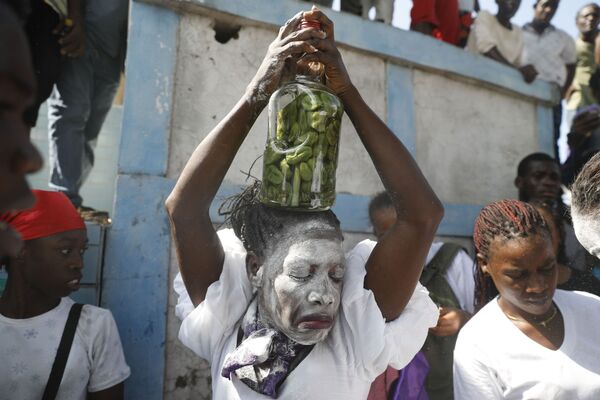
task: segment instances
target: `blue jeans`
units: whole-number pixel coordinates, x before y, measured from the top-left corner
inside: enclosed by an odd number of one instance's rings
[[[83,203],[79,191],[94,163],[94,149],[97,139],[118,87],[120,75],[120,62],[118,58],[113,58],[94,47],[93,43],[87,40],[85,54],[80,58],[66,61],[60,76],[48,101],[49,147],[50,187],[66,194],[77,208]]]

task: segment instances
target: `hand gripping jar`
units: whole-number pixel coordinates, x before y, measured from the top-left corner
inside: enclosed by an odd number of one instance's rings
[[[269,131],[263,158],[263,175],[261,201],[268,205],[285,208],[313,211],[327,210],[333,205],[335,198],[335,184],[338,155],[340,130],[343,111],[342,102],[331,90],[321,83],[324,69],[321,63],[311,63],[310,67],[305,75],[297,75],[295,80],[284,85],[271,96],[268,108],[269,117],[268,122]]]

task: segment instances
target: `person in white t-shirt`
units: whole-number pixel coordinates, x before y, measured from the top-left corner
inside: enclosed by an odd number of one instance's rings
[[[494,60],[504,64],[518,69],[527,83],[532,83],[538,73],[533,65],[524,63],[522,58],[523,48],[523,34],[521,29],[510,22],[520,6],[521,0],[496,0],[498,7],[498,12],[495,16],[484,10],[479,12],[471,29],[467,43],[467,50],[484,55]]]
[[[455,396],[459,399],[524,399],[591,400],[600,398],[600,342],[597,337],[600,322],[594,316],[600,314],[600,298],[584,292],[569,292],[556,289],[557,275],[556,257],[550,232],[543,217],[532,205],[515,200],[501,200],[485,206],[476,220],[473,237],[477,253],[478,277],[476,292],[479,305],[484,305],[491,280],[500,294],[478,311],[460,331],[454,354],[454,378]]]
[[[33,208],[20,212],[0,215],[0,220],[8,224],[22,236],[25,244],[17,258],[11,257],[6,263],[8,280],[0,301],[0,400],[31,399],[42,399],[45,392],[69,314],[74,302],[67,296],[79,288],[83,265],[82,255],[86,248],[87,238],[85,224],[67,197],[62,193],[33,190],[37,202]],[[55,399],[60,400],[114,400],[123,399],[123,382],[131,373],[125,361],[117,328],[110,311],[90,305],[83,305],[60,384]]]
[[[523,62],[532,64],[538,72],[537,78],[548,82],[557,88],[561,94],[561,98],[553,108],[554,142],[555,156],[558,157],[558,147],[557,142],[560,136],[560,128],[562,117],[562,106],[561,101],[574,80],[577,57],[576,53],[575,42],[568,33],[554,26],[551,22],[559,6],[560,0],[536,0],[534,7],[534,19],[522,27],[524,44]]]
[[[245,94],[233,109],[199,145],[186,165],[166,203],[185,292],[195,308],[185,316],[178,335],[182,342],[211,364],[213,400],[280,398],[285,399],[365,399],[372,380],[390,364],[399,369],[409,362],[424,342],[428,328],[436,324],[438,313],[426,290],[417,282],[430,245],[444,210],[407,150],[397,138],[366,104],[351,81],[335,44],[333,24],[319,9],[314,9],[293,16],[281,29]],[[269,207],[259,202],[257,194],[260,184],[249,187],[233,203],[229,219],[233,229],[216,233],[209,215],[209,207],[241,144],[271,95],[281,83],[289,66],[317,61],[323,64],[328,87],[338,95],[388,190],[397,194],[393,204],[404,211],[387,236],[379,242],[363,241],[344,257],[340,224],[332,211],[305,212]],[[298,29],[303,20],[322,27]]]

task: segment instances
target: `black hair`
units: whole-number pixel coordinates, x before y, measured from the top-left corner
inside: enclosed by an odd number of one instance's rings
[[[229,198],[220,206],[219,213],[227,216],[226,222],[232,227],[236,235],[242,242],[246,251],[255,253],[259,258],[264,258],[284,237],[304,233],[314,237],[332,236],[342,241],[343,239],[340,222],[331,210],[323,211],[298,211],[268,206],[260,201],[261,184],[257,180],[253,185],[249,186],[240,193]]]
[[[531,205],[517,200],[501,200],[489,204],[483,208],[475,221],[473,240],[477,255],[481,256],[485,260],[489,260],[491,243],[496,239],[508,240],[533,236],[539,234],[544,235],[551,240],[551,234],[546,222],[538,210]],[[490,276],[484,273],[478,257],[475,275],[475,304],[477,311],[499,293]]]
[[[571,206],[577,213],[585,215],[591,215],[595,216],[600,214],[600,153],[596,153],[583,167],[579,173],[571,188]]]
[[[565,242],[566,238],[566,233],[564,225],[565,215],[564,208],[562,207],[562,203],[556,201],[538,200],[530,202],[538,211],[543,210],[549,214],[558,232],[559,246],[558,248],[557,261],[562,264],[567,265],[569,260],[566,254]],[[541,217],[544,217],[543,213]]]
[[[535,0],[533,6],[535,8],[541,0]],[[560,0],[556,0],[557,2],[557,6],[560,2]]]
[[[576,16],[578,17],[585,8],[592,7],[600,11],[600,6],[598,6],[598,4],[591,2],[593,3],[589,3],[581,7],[577,12]]]
[[[530,163],[538,161],[550,162],[554,163],[558,166],[556,159],[545,153],[538,152],[534,153],[528,155],[519,162],[517,169],[517,176],[522,177],[526,175],[529,169]]]
[[[391,197],[387,191],[383,191],[378,193],[371,199],[369,203],[368,209],[369,217],[372,224],[373,222],[373,215],[378,211],[389,208],[395,208]]]

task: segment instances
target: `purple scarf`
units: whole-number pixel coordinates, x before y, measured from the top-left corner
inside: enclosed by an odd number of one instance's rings
[[[226,356],[221,373],[223,377],[230,379],[230,374],[234,373],[241,381],[254,391],[274,398],[278,397],[278,389],[288,375],[291,364],[301,351],[311,347],[296,343],[280,332],[265,325],[258,318],[258,305],[256,298],[250,304],[242,321],[243,339],[239,346]]]

